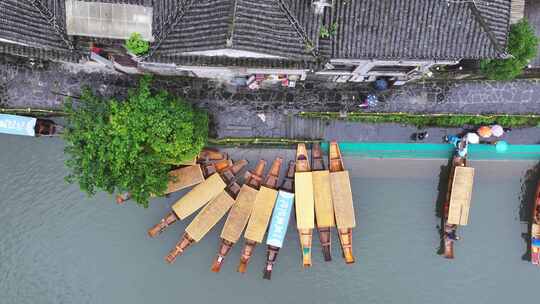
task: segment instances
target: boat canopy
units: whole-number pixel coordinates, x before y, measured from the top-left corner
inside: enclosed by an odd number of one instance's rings
[[[0,133],[10,134],[14,135],[35,136],[35,127],[37,119],[36,118],[21,116],[5,114],[0,114]]]
[[[474,168],[468,167],[457,167],[456,166],[452,183],[448,220],[448,223],[459,225],[467,225],[468,221],[470,205],[473,187],[474,173]]]

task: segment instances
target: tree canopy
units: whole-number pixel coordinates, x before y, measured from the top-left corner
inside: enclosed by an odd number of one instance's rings
[[[512,25],[510,31],[508,41],[508,51],[512,56],[512,58],[504,59],[483,60],[481,63],[481,70],[489,79],[498,80],[509,80],[513,79],[521,74],[524,68],[528,65],[529,61],[536,57],[539,39],[536,36],[533,28],[526,19],[522,19],[517,23]]]
[[[130,35],[130,36],[126,41],[125,48],[129,51],[136,55],[142,55],[148,52],[150,46],[149,42],[145,41],[140,33],[135,32]]]
[[[65,153],[69,156],[65,164],[72,172],[65,178],[69,182],[78,182],[82,190],[93,196],[98,189],[111,193],[129,191],[136,202],[146,207],[151,194],[161,195],[166,190],[170,165],[192,159],[197,155],[206,143],[208,135],[208,116],[206,112],[196,109],[186,102],[163,91],[154,94],[150,89],[151,77],[145,76],[140,80],[138,88],[130,90],[126,100],[120,101],[115,99],[105,100],[95,95],[88,89],[84,89],[79,102],[75,103],[71,100],[66,101],[64,110],[68,113],[66,130],[64,136],[66,143]]]

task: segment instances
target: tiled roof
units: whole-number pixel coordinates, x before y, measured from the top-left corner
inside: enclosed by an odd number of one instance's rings
[[[350,1],[335,1],[333,19],[338,25],[337,33],[333,40],[333,58],[422,59],[475,59],[500,57],[504,51],[508,30],[510,7],[510,0],[491,0],[489,5],[476,5],[463,1],[459,3],[450,3],[444,0],[348,0]]]
[[[335,0],[333,9],[326,9],[324,15],[315,15],[310,0],[82,0],[116,3],[134,4],[153,7],[153,35],[155,39],[147,61],[211,62],[195,56],[186,56],[192,59],[182,59],[182,53],[229,48],[283,57],[279,60],[268,58],[270,66],[285,61],[292,67],[301,62],[311,66],[321,61],[320,56],[335,58],[366,59],[475,59],[500,57],[504,52],[508,33],[511,0],[476,1],[477,5],[464,1],[450,4],[448,0]],[[78,55],[65,31],[65,0],[0,0],[0,43],[0,51],[41,56],[46,59],[74,60]],[[337,23],[337,32],[331,40],[318,39],[320,28],[323,23],[327,25]],[[244,64],[244,60],[231,58],[231,65]],[[258,59],[250,62],[259,64],[266,59]],[[227,57],[221,57],[218,61],[224,64]]]
[[[205,0],[191,1],[182,1],[179,5],[170,7],[175,14],[160,19],[168,23],[169,28],[163,27],[157,31],[159,37],[152,49],[150,60],[159,56],[177,55],[187,52],[223,49],[230,49],[255,52],[297,60],[314,60],[313,54],[308,46],[311,42],[294,15],[289,9],[287,1],[279,0]]]
[[[74,57],[69,54],[75,49],[66,34],[64,26],[65,22],[65,9],[63,0],[50,0],[46,1],[30,0],[2,0],[0,3],[0,37],[5,41],[1,41],[3,50],[12,50],[18,54],[22,55],[27,54],[36,54],[45,56],[46,59],[53,58],[63,58],[67,54],[66,60],[70,60]],[[13,47],[14,43],[18,43],[17,47]],[[25,46],[30,49],[24,50]]]

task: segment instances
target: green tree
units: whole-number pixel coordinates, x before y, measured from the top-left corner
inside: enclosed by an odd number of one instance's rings
[[[127,50],[136,55],[142,55],[148,52],[150,45],[149,47],[149,42],[146,41],[142,38],[141,34],[135,32],[130,35],[130,36],[126,41],[126,42],[125,46]]]
[[[481,70],[484,75],[490,79],[497,80],[511,80],[519,76],[531,60],[536,57],[538,46],[538,39],[536,36],[533,28],[526,19],[522,19],[517,23],[512,25],[510,31],[508,41],[508,51],[512,56],[512,58],[506,59],[499,59],[483,60],[481,63]]]
[[[68,114],[67,119],[67,126],[64,136],[66,143],[65,153],[69,156],[65,164],[71,171],[66,180],[72,183],[77,181],[82,190],[92,195],[99,189],[111,193],[129,191],[137,202],[147,208],[150,194],[163,194],[167,186],[168,172],[171,168],[171,164],[193,159],[206,143],[208,135],[208,116],[206,112],[194,108],[189,104],[164,92],[154,93],[150,90],[151,78],[146,76],[140,80],[138,88],[130,90],[126,100],[103,100],[95,95],[88,89],[83,90],[80,102],[74,103],[70,100],[66,101],[65,110]]]

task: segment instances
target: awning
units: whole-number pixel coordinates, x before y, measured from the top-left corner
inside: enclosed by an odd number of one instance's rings
[[[152,28],[153,9],[150,7],[146,7],[138,5],[118,4],[69,0],[66,0],[66,20],[67,34],[71,35],[120,39],[127,39],[132,33],[137,32],[147,41],[153,41]]]
[[[35,136],[35,130],[34,128],[36,124],[37,119],[36,118],[21,116],[4,114],[0,114],[0,133],[3,133],[16,135]]]

